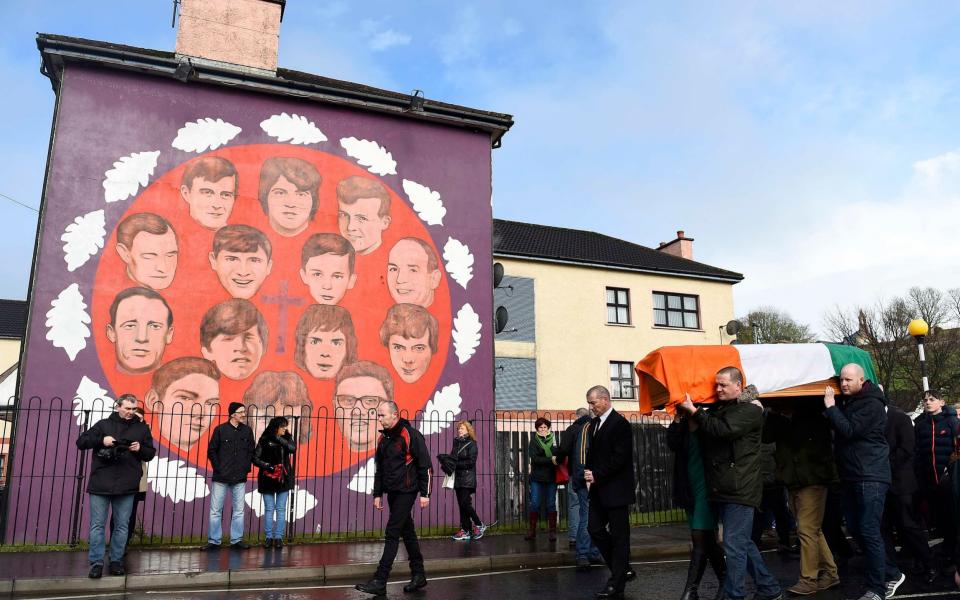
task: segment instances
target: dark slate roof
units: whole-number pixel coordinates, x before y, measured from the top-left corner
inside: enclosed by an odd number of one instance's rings
[[[425,99],[421,110],[411,110],[411,95],[282,68],[278,68],[275,75],[266,75],[239,67],[219,66],[198,62],[191,62],[186,84],[197,82],[243,89],[328,103],[353,106],[362,109],[393,114],[401,117],[436,122],[489,133],[494,147],[498,147],[502,137],[513,124],[512,115],[487,111]],[[59,35],[40,33],[37,37],[37,44],[43,58],[43,73],[49,76],[57,90],[64,62],[70,60],[97,64],[114,68],[176,78],[176,72],[181,60],[174,52],[153,50],[120,44]]]
[[[742,274],[682,258],[637,244],[594,232],[494,219],[494,255],[505,257],[519,257],[580,264],[653,273],[679,275],[698,278],[723,280],[735,283],[744,279]]]
[[[26,301],[20,300],[8,300],[0,299],[0,339],[22,339],[25,333],[27,318],[27,305]]]

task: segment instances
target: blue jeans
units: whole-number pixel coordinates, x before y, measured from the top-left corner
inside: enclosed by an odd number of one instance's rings
[[[589,511],[589,500],[587,487],[583,487],[575,490],[569,488],[570,496],[576,498],[578,513],[577,525],[575,530],[576,534],[576,558],[595,559],[600,558],[600,552],[594,545],[588,531]],[[571,523],[573,513],[571,511]],[[574,530],[572,524],[570,530]]]
[[[845,484],[844,489],[846,519],[851,532],[863,549],[867,564],[866,579],[868,590],[884,597],[886,582],[900,579],[901,572],[891,558],[886,555],[881,526],[886,495],[889,485],[885,483],[875,482],[856,482]]]
[[[286,509],[289,492],[288,490],[280,492],[262,494],[265,508],[264,521],[264,529],[266,539],[282,539],[285,527]],[[274,516],[277,518],[274,525]]]
[[[222,541],[222,515],[226,492],[230,490],[232,503],[230,533],[230,543],[233,544],[242,541],[243,534],[244,495],[246,482],[231,485],[213,481],[212,486],[209,519],[210,524],[209,529],[208,544],[220,545]]]
[[[723,524],[723,546],[726,557],[727,570],[724,582],[724,592],[727,600],[741,600],[746,597],[744,583],[748,572],[756,584],[757,595],[770,596],[780,593],[780,585],[767,568],[757,547],[751,538],[755,509],[750,506],[732,503],[717,503],[717,512]]]
[[[89,494],[89,542],[88,558],[91,565],[97,564],[102,565],[105,552],[105,525],[107,521],[108,508],[112,506],[113,516],[113,526],[110,538],[110,549],[109,558],[110,562],[121,562],[127,541],[130,516],[133,506],[134,494],[108,496],[95,494]]]
[[[576,541],[580,520],[580,513],[579,511],[580,501],[578,493],[572,487],[572,481],[566,485],[568,504],[568,536],[571,541]]]
[[[538,513],[541,505],[541,499],[545,494],[547,503],[547,513],[556,512],[556,483],[550,483],[530,481],[530,499],[528,509],[529,514]]]

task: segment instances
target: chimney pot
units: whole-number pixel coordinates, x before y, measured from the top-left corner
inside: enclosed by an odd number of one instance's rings
[[[220,66],[240,67],[260,74],[276,75],[280,25],[284,3],[279,0],[181,0],[176,46],[177,57],[190,57],[196,65],[206,62]]]

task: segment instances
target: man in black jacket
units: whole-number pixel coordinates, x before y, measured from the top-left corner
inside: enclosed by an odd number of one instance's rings
[[[246,549],[250,546],[243,541],[244,494],[247,477],[250,472],[256,445],[252,429],[244,423],[246,416],[246,408],[241,402],[231,402],[228,407],[229,420],[219,425],[213,430],[208,447],[208,458],[213,468],[208,540],[207,549],[212,550],[219,549],[222,541],[222,514],[227,490],[231,495],[231,511],[230,546],[237,549]]]
[[[867,380],[861,366],[851,363],[842,368],[839,376],[841,396],[838,404],[833,386],[826,387],[824,398],[825,413],[835,433],[835,452],[841,480],[844,484],[847,522],[863,548],[867,564],[866,576],[868,588],[860,600],[877,600],[892,597],[905,578],[885,551],[881,528],[885,499],[891,480],[888,443],[886,436],[886,399],[881,388]]]
[[[129,532],[128,528],[134,497],[138,490],[143,471],[142,462],[152,460],[156,453],[149,428],[134,415],[138,400],[135,396],[127,394],[119,397],[115,411],[80,435],[76,443],[80,450],[94,450],[88,488],[90,510],[89,550],[88,555],[90,566],[89,577],[96,579],[102,576],[105,549],[104,532],[108,508],[113,510],[113,526],[111,532],[109,574],[114,575],[125,575],[122,559]]]
[[[908,415],[895,406],[889,406],[887,412],[887,422],[886,433],[889,449],[892,482],[888,491],[884,508],[882,533],[885,545],[885,551],[892,561],[895,554],[895,545],[893,539],[893,529],[896,528],[901,545],[923,569],[928,583],[932,583],[936,578],[938,571],[934,566],[926,532],[917,518],[913,498],[918,488],[914,468],[915,435],[914,426]]]
[[[386,594],[386,584],[402,537],[410,565],[411,581],[403,587],[405,592],[414,592],[427,585],[423,561],[413,521],[412,508],[419,492],[421,510],[429,507],[432,471],[430,456],[423,437],[406,419],[400,416],[396,403],[384,399],[377,408],[378,421],[382,427],[375,454],[374,495],[373,505],[376,510],[383,510],[382,494],[386,493],[390,511],[385,530],[385,546],[373,579],[355,586],[357,590],[378,596]]]
[[[757,587],[756,600],[780,600],[783,596],[779,584],[767,567],[756,545],[751,538],[755,510],[760,506],[762,495],[762,481],[760,471],[760,458],[763,421],[763,409],[754,386],[744,387],[743,375],[737,367],[726,367],[717,372],[715,378],[716,404],[708,411],[701,406],[698,410],[687,393],[679,409],[689,413],[700,427],[704,464],[709,500],[716,505],[718,514],[723,525],[723,545],[726,556],[726,575],[723,583],[726,600],[742,600],[745,596],[744,582],[748,571],[754,579]]]
[[[612,407],[609,390],[602,386],[593,386],[586,394],[587,402],[594,416],[586,434],[590,437],[583,476],[588,489],[589,505],[588,530],[591,538],[611,571],[611,576],[603,590],[597,593],[596,598],[622,598],[625,584],[636,577],[629,565],[630,541],[629,506],[636,502],[633,457],[633,435],[629,422]]]

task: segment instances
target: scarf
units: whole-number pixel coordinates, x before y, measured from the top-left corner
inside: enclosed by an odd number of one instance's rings
[[[547,458],[552,458],[552,450],[554,438],[552,431],[546,438],[541,437],[539,434],[535,434],[536,440],[540,446],[544,451]]]

